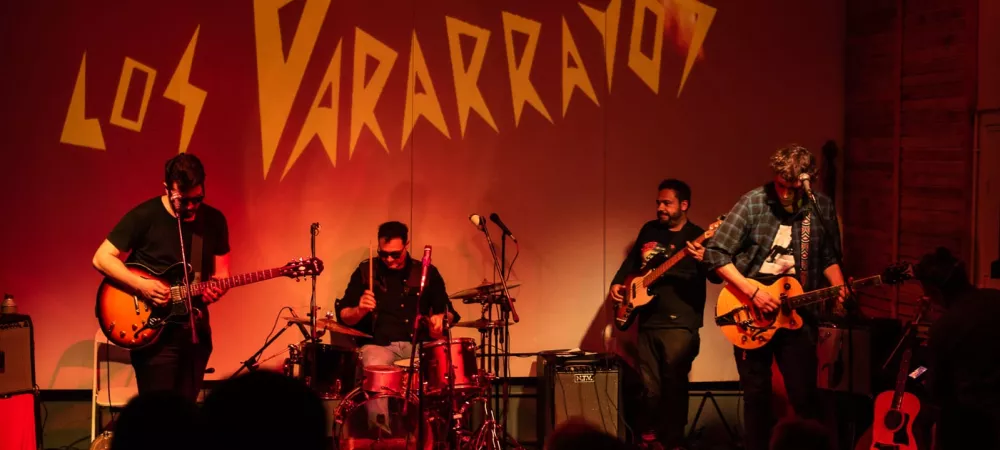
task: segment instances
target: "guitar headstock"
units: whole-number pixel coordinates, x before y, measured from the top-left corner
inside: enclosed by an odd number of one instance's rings
[[[303,277],[313,276],[317,276],[321,274],[324,268],[322,259],[309,257],[311,258],[300,258],[291,260],[280,269],[281,275],[296,279]]]
[[[719,215],[716,221],[709,225],[704,234],[706,239],[710,238],[713,236],[724,221],[727,215]]]
[[[882,283],[888,285],[899,284],[914,278],[913,265],[906,262],[899,262],[887,267],[886,268],[881,275]]]

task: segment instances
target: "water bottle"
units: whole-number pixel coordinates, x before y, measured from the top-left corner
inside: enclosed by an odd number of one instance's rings
[[[13,295],[5,293],[3,300],[0,304],[0,314],[15,314],[17,311],[16,305],[14,301]]]

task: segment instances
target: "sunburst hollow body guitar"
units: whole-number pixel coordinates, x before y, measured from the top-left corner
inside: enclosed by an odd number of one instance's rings
[[[129,271],[143,278],[158,280],[171,287],[167,305],[157,306],[137,292],[106,276],[98,288],[95,312],[101,329],[110,342],[127,349],[138,349],[152,344],[158,339],[163,327],[170,322],[184,322],[188,320],[187,291],[183,285],[183,264],[177,263],[157,273],[140,263],[125,263]],[[280,267],[214,280],[190,284],[191,297],[199,296],[212,285],[230,288],[254,283],[282,276],[296,279],[321,274],[324,264],[317,258],[304,259],[300,258]]]

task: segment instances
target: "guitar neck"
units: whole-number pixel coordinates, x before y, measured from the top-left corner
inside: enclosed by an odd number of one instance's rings
[[[812,291],[806,293],[791,297],[787,300],[789,305],[792,309],[827,300],[831,298],[836,297],[840,294],[841,290],[845,289],[846,285],[839,285]],[[882,284],[881,274],[869,277],[863,278],[854,281],[851,285],[852,289],[868,286],[876,286]]]
[[[660,265],[651,271],[643,277],[643,283],[644,287],[648,287],[651,285],[671,268],[683,259],[689,254],[682,249],[681,249]],[[702,243],[707,237],[705,233],[703,233],[691,243]]]
[[[190,286],[192,296],[196,296],[200,295],[208,288],[212,286],[218,286],[227,289],[254,283],[271,279],[282,275],[282,268],[274,268],[242,274],[221,279],[195,283]],[[178,299],[184,299],[187,294],[182,284],[171,288],[172,295]]]
[[[905,391],[905,386],[912,352],[912,348],[907,347],[902,356],[900,362],[900,368],[897,377],[892,403],[892,409],[896,410],[900,409],[902,403],[903,395]]]

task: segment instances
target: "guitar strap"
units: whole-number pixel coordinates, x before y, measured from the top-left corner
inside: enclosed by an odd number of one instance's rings
[[[191,259],[190,263],[192,268],[193,277],[191,281],[193,283],[199,283],[202,279],[202,268],[203,260],[202,256],[203,250],[203,241],[201,235],[192,232],[192,246]]]
[[[810,245],[811,221],[811,211],[806,209],[801,226],[800,259],[800,267],[799,280],[803,288],[808,290],[807,279],[808,281],[808,260]]]

